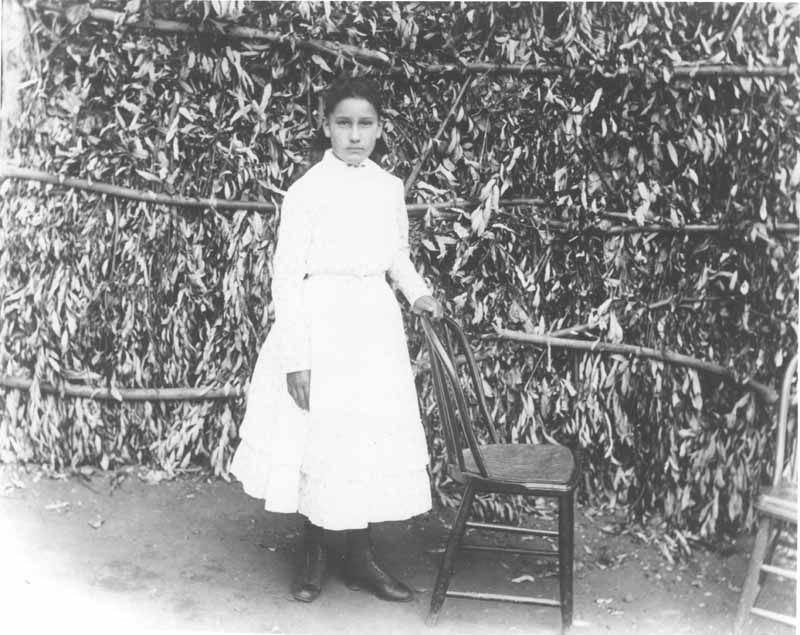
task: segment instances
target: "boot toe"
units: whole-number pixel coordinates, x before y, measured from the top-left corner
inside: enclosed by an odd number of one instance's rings
[[[414,598],[413,591],[403,583],[397,582],[397,584],[390,587],[385,587],[381,593],[375,593],[381,598],[388,601],[401,602],[411,602]]]
[[[381,571],[382,575],[364,577],[358,576],[349,576],[346,581],[346,585],[349,589],[359,591],[366,591],[385,601],[400,602],[411,602],[414,598],[414,593],[408,586],[385,573]]]
[[[308,603],[312,602],[318,598],[321,592],[321,587],[308,584],[302,584],[292,589],[292,597],[297,601]]]

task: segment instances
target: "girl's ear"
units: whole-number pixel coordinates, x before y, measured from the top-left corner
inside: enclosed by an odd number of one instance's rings
[[[330,125],[327,117],[323,117],[322,128],[325,137],[330,138],[331,134]]]

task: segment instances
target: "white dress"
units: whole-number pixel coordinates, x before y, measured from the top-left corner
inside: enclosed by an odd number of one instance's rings
[[[356,167],[345,164],[330,151],[288,190],[284,200],[273,266],[272,291],[276,320],[260,352],[249,387],[246,413],[240,431],[241,441],[230,468],[249,495],[264,499],[266,510],[303,513],[316,525],[335,530],[361,528],[372,522],[404,519],[431,509],[427,452],[400,309],[385,274],[395,283],[410,303],[431,292],[408,258],[408,223],[402,182],[369,160]],[[286,372],[311,368],[310,411],[302,411],[287,392]]]

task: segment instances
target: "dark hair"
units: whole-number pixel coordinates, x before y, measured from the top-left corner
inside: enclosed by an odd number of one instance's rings
[[[380,85],[376,81],[363,77],[340,76],[329,85],[324,95],[323,116],[327,118],[341,101],[350,98],[358,98],[366,100],[375,110],[379,118],[383,113]],[[310,147],[310,164],[314,164],[321,160],[324,153],[330,146],[330,141],[324,134],[322,130],[318,130],[312,139]],[[382,157],[388,153],[388,147],[382,137],[377,140],[375,148],[370,157],[373,161],[379,162]]]
[[[327,118],[340,102],[349,98],[362,98],[371,104],[379,117],[382,116],[382,101],[380,88],[377,82],[363,77],[340,76],[330,84],[325,93],[323,114]]]

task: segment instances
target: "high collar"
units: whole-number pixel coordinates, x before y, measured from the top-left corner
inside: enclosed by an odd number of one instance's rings
[[[374,163],[368,158],[356,165],[357,164],[350,164],[342,160],[334,154],[333,150],[329,148],[325,152],[323,156],[323,162],[328,165],[338,168],[352,170],[359,172],[364,169],[369,167]]]

